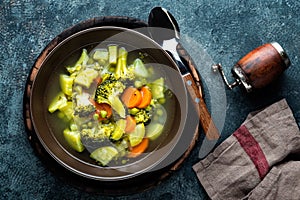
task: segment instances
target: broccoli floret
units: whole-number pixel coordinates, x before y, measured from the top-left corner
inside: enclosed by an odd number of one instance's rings
[[[131,81],[135,79],[136,76],[135,75],[134,68],[133,67],[129,67],[129,69],[128,67],[126,73],[123,74],[121,78],[122,79],[126,79],[124,80],[128,79],[126,80],[131,80]]]
[[[151,118],[151,113],[148,111],[144,109],[140,109],[139,111],[135,113],[134,117],[136,121],[136,123],[148,123]]]
[[[95,130],[93,129],[87,128],[85,128],[80,131],[81,135],[81,136],[90,138],[94,138],[95,132]]]
[[[114,130],[114,125],[113,123],[109,123],[107,124],[99,124],[99,126],[98,127],[88,128],[81,129],[80,134],[81,134],[82,142],[89,152],[91,152],[103,145],[107,144],[111,144],[109,138],[111,134]]]
[[[95,140],[101,140],[108,139],[115,129],[115,124],[111,122],[106,124],[104,123],[100,123],[97,128],[89,129],[90,128],[84,129],[82,129],[81,132],[82,136],[83,136],[90,139]]]
[[[116,96],[123,92],[124,88],[125,90],[125,85],[121,82],[117,80],[116,79],[114,75],[110,74],[105,74],[103,80],[101,84],[99,84],[96,90],[95,97],[96,102],[101,103],[109,98],[109,96]]]
[[[133,80],[135,77],[134,68],[128,68],[127,65],[127,57],[128,53],[126,49],[122,47],[120,49],[119,47],[118,56],[119,54],[118,58],[115,72],[114,73],[116,79],[120,79],[127,80],[125,79]]]
[[[115,124],[112,122],[108,123],[103,123],[99,124],[97,134],[105,136],[107,138],[109,138],[115,129]]]
[[[79,117],[87,117],[94,113],[95,111],[95,107],[91,104],[87,105],[80,105],[75,107],[74,110],[74,115],[78,116]]]

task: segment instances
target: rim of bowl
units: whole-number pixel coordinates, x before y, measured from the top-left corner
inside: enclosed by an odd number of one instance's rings
[[[169,142],[170,147],[167,147],[168,151],[158,160],[147,167],[133,173],[128,173],[124,172],[116,176],[99,176],[96,171],[99,170],[109,171],[109,173],[117,171],[124,168],[124,166],[110,167],[92,166],[88,166],[85,161],[83,161],[70,154],[67,150],[65,150],[57,139],[52,135],[54,134],[49,134],[47,139],[46,135],[41,133],[46,131],[51,133],[50,129],[47,124],[48,130],[41,130],[40,121],[39,119],[36,119],[35,108],[34,103],[36,103],[33,96],[37,83],[39,79],[39,74],[42,73],[43,67],[55,52],[59,49],[63,47],[63,45],[75,38],[80,37],[85,34],[90,32],[97,31],[114,30],[131,34],[144,40],[152,46],[158,49],[163,53],[165,58],[171,63],[173,68],[174,68],[180,73],[177,66],[168,53],[163,50],[155,41],[143,34],[134,30],[121,27],[107,26],[103,26],[101,27],[95,27],[86,29],[75,33],[65,39],[58,44],[54,48],[46,57],[42,62],[40,68],[32,85],[32,90],[30,96],[30,112],[34,129],[38,138],[42,145],[49,154],[60,164],[71,171],[81,176],[93,179],[104,181],[111,181],[122,180],[130,178],[141,174],[148,171],[153,168],[157,166],[163,160],[168,156],[176,145],[182,134],[185,125],[185,121],[187,113],[187,105],[180,105],[181,111],[183,110],[179,126],[176,133],[174,139]],[[144,159],[148,159],[149,155],[133,163],[139,162]],[[184,91],[185,95],[185,100],[182,102],[187,103],[186,95],[186,91]],[[84,173],[81,168],[88,168]],[[181,79],[184,90],[185,90],[184,84],[182,79]],[[79,164],[83,166],[78,169]],[[49,141],[54,143],[50,144],[49,145]],[[136,168],[132,164],[131,167]],[[43,116],[45,119],[46,117],[44,114]],[[100,39],[98,43],[101,43]],[[43,110],[41,112],[45,113]]]

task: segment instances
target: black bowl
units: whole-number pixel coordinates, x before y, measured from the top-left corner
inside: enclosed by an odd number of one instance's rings
[[[127,179],[155,169],[159,169],[161,164],[171,153],[182,135],[185,125],[188,111],[187,98],[185,86],[179,71],[176,65],[169,55],[155,42],[143,34],[133,30],[117,27],[108,26],[87,29],[76,33],[59,43],[48,55],[43,61],[34,81],[31,92],[30,101],[30,112],[34,130],[39,140],[48,153],[60,164],[67,169],[81,176],[91,179],[103,181],[114,181]],[[56,116],[48,112],[48,106],[51,100],[59,90],[59,74],[64,72],[66,64],[74,62],[74,58],[78,58],[83,48],[90,50],[100,45],[106,45],[109,44],[117,44],[126,48],[129,52],[129,57],[135,57],[141,53],[145,56],[145,63],[152,63],[154,67],[162,73],[166,79],[166,83],[170,89],[175,94],[173,104],[167,105],[168,115],[168,121],[164,129],[163,137],[142,156],[126,164],[113,166],[103,167],[96,164],[93,160],[89,158],[88,153],[78,153],[70,148],[64,140],[62,132],[64,125],[58,120]],[[175,161],[169,158],[167,160]]]

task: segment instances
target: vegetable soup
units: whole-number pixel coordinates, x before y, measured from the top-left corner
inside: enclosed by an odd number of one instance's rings
[[[107,44],[90,48],[81,49],[79,55],[70,57],[63,63],[64,67],[59,74],[54,74],[52,78],[53,83],[49,89],[48,112],[51,116],[50,123],[60,134],[57,138],[65,149],[73,155],[88,163],[104,166],[120,166],[145,157],[150,153],[160,147],[161,142],[172,125],[174,113],[177,102],[176,96],[168,86],[168,80],[166,75],[149,55],[144,54],[141,50],[128,51],[128,47],[112,44]]]

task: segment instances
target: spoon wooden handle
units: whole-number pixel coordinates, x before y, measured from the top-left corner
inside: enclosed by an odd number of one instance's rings
[[[197,111],[200,121],[200,123],[203,129],[207,139],[211,140],[215,140],[219,138],[220,136],[219,132],[214,123],[209,112],[202,96],[199,89],[190,73],[188,73],[183,76],[187,89],[191,97]]]

